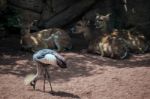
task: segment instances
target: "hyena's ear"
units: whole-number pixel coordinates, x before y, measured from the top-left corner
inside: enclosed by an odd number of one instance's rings
[[[95,15],[97,16],[101,16],[100,15],[97,11]]]
[[[100,18],[101,15],[98,13],[94,14],[96,15],[96,19]]]
[[[111,14],[112,13],[108,13],[105,17],[107,19],[109,19]]]
[[[86,25],[90,25],[90,20],[86,20]]]

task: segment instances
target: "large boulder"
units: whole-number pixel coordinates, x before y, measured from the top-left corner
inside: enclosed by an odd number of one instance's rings
[[[0,12],[4,10],[5,10],[5,9],[7,6],[7,0],[0,0]]]

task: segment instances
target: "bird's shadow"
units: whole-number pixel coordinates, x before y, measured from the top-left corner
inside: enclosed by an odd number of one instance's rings
[[[75,94],[71,93],[60,91],[52,91],[54,92],[48,91],[50,92],[45,92],[46,93],[50,94],[54,96],[67,97],[78,99],[82,99],[77,95],[73,95]],[[36,89],[36,91],[38,91],[43,92],[42,90]],[[32,91],[34,91],[33,89]]]
[[[55,96],[67,97],[79,99],[81,98],[77,95],[75,95],[71,93],[60,91],[55,92],[57,91],[53,92],[48,92],[51,94]]]

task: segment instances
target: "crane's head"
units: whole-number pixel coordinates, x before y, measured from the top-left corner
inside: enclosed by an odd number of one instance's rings
[[[32,80],[34,81],[30,82],[30,84],[33,88],[35,91],[36,80]]]
[[[36,81],[38,81],[34,78],[36,78],[36,75],[32,74],[30,74],[26,76],[24,80],[25,85],[29,85],[30,84],[33,88],[34,89],[35,89]]]

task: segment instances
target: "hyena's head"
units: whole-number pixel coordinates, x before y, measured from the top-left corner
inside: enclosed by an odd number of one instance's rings
[[[73,34],[80,34],[84,33],[88,30],[90,22],[87,20],[81,20],[79,21],[73,26],[71,30]]]
[[[96,28],[98,28],[102,29],[107,27],[108,23],[110,20],[110,15],[112,14],[103,15],[99,15],[101,14],[97,13],[95,19],[95,24]]]

